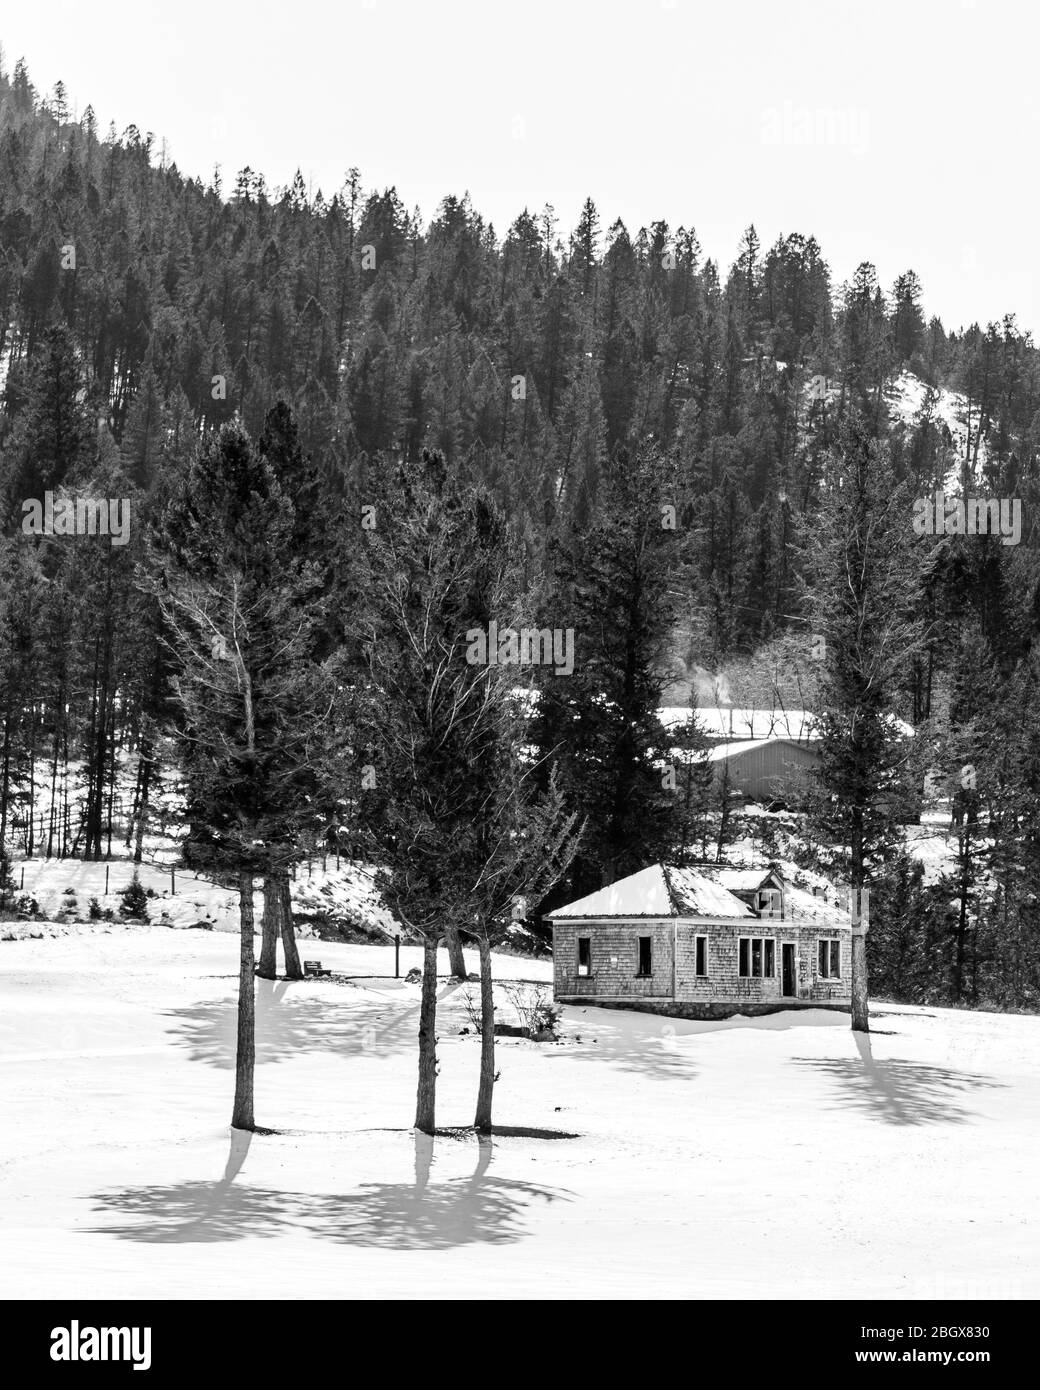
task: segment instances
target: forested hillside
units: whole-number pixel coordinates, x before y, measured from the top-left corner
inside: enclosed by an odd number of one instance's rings
[[[138,848],[156,788],[187,772],[190,856],[229,872],[283,875],[302,845],[333,844],[390,862],[405,825],[384,792],[430,782],[449,756],[470,774],[489,748],[537,747],[538,828],[550,841],[572,818],[585,832],[552,902],[666,857],[722,852],[734,832],[698,761],[674,756],[701,747],[696,718],[676,736],[656,716],[663,703],[735,703],[817,709],[826,717],[824,783],[806,832],[854,886],[873,885],[872,973],[878,986],[904,997],[1035,1007],[1040,996],[1040,652],[1040,356],[1013,318],[953,331],[923,313],[924,291],[912,268],[884,287],[867,260],[840,286],[808,228],[763,247],[750,225],[727,267],[705,257],[696,237],[697,184],[648,228],[627,228],[589,198],[570,229],[563,209],[519,209],[510,227],[491,227],[458,189],[427,218],[396,189],[370,190],[349,166],[340,190],[272,189],[248,167],[232,178],[178,170],[152,134],[101,132],[91,107],[73,121],[61,85],[44,98],[21,63],[0,76],[0,846],[25,854],[104,856],[113,828]],[[388,768],[389,749],[416,746],[405,715],[437,662],[402,639],[371,656],[398,613],[394,584],[400,575],[463,629],[510,618],[574,634],[574,673],[519,663],[510,684],[537,686],[537,706],[496,707],[475,748],[446,723],[421,764]],[[891,790],[931,769],[951,796],[959,825],[955,872],[928,886],[904,848]],[[936,493],[1021,501],[1021,537],[915,532],[914,502]],[[129,541],[25,532],[25,503],[44,496],[128,500]],[[248,710],[249,754],[229,750],[245,666],[226,659],[243,633],[263,673],[266,716]],[[415,498],[468,553],[462,576],[408,528]],[[505,759],[491,788],[445,791],[443,826],[467,824],[499,794]],[[891,736],[893,715],[915,727],[913,758]],[[130,762],[137,791],[120,807],[117,776]],[[490,921],[504,912],[501,895],[482,907]],[[489,846],[466,842],[469,867]]]

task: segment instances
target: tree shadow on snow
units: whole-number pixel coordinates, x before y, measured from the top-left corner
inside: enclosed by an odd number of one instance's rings
[[[683,1021],[648,1014],[638,1016],[640,1026],[634,1027],[630,1016],[621,1024],[603,1020],[604,1011],[599,1011],[595,1021],[586,1023],[573,1015],[568,1017],[566,1031],[560,1044],[545,1047],[546,1054],[552,1059],[581,1060],[593,1062],[606,1062],[624,1071],[659,1079],[692,1080],[698,1075],[692,1054],[683,1044]]]
[[[293,989],[293,982],[256,979],[256,1064],[282,1061],[298,1051],[317,1051],[339,1055],[366,1053],[387,1056],[414,1048],[418,1028],[419,1004],[403,1009],[395,1003],[351,995],[343,1000]],[[226,1069],[234,1069],[236,1048],[237,999],[201,1003],[167,1010],[165,1016],[173,1021],[172,1032],[176,1041],[188,1047],[191,1060]],[[439,1001],[454,991],[447,987],[439,997]]]
[[[95,1195],[95,1211],[118,1213],[135,1218],[129,1225],[107,1224],[89,1228],[92,1234],[106,1234],[141,1243],[206,1243],[304,1232],[326,1241],[371,1248],[446,1249],[474,1243],[502,1244],[517,1241],[524,1233],[524,1215],[534,1201],[569,1200],[564,1191],[515,1180],[488,1177],[494,1145],[491,1139],[479,1137],[476,1168],[470,1177],[430,1185],[434,1138],[416,1133],[415,1181],[411,1183],[368,1183],[345,1195],[313,1194],[236,1186],[234,1180],[248,1150],[250,1136],[235,1135],[224,1176],[218,1183],[188,1182],[168,1186],[138,1187]]]
[[[901,1125],[967,1122],[973,1113],[961,1102],[966,1093],[1003,1085],[991,1077],[899,1059],[880,1061],[873,1057],[869,1035],[855,1033],[859,1059],[794,1058],[798,1065],[814,1068],[830,1076],[844,1093],[838,1103],[870,1114],[886,1123]]]

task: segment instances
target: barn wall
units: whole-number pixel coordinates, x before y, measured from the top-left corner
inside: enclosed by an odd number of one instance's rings
[[[770,743],[747,750],[715,765],[716,778],[721,779],[724,767],[728,767],[731,789],[759,801],[773,799],[777,784],[781,784],[787,795],[803,794],[811,785],[811,770],[819,765],[819,756],[810,746],[793,742]]]

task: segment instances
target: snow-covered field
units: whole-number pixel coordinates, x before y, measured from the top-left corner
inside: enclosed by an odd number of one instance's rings
[[[1034,1198],[1040,1107],[1040,1019],[877,1005],[870,1043],[852,1037],[846,1015],[814,1011],[719,1023],[671,1022],[640,1013],[568,1008],[560,1044],[499,1039],[498,1123],[578,1137],[503,1136],[481,1143],[470,1133],[418,1141],[412,1132],[418,987],[393,978],[393,948],[309,943],[306,952],[348,979],[258,984],[257,1121],[277,1133],[230,1137],[237,939],[221,932],[116,927],[0,943],[0,1071],[4,1098],[0,1136],[0,1297],[413,1297],[417,1296],[1030,1297],[1040,1296],[1040,1218]],[[441,981],[439,1123],[450,1128],[472,1120],[478,1040],[463,1035],[465,987]],[[548,964],[498,957],[498,979],[548,980]],[[402,974],[420,955],[403,947]]]

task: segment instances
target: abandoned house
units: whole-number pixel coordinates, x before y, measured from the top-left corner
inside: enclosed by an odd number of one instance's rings
[[[655,864],[547,915],[553,926],[554,996],[561,1002],[640,1008],[673,1016],[709,1018],[801,1007],[848,1007],[850,1001],[851,919],[833,900],[785,882],[775,868],[748,869],[719,866],[676,867]]]

